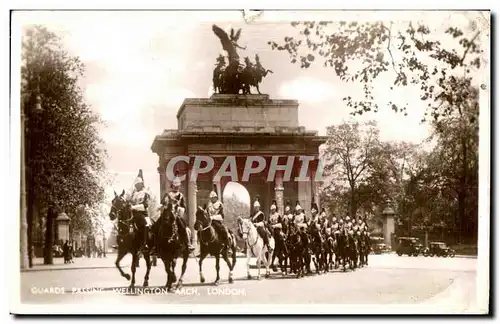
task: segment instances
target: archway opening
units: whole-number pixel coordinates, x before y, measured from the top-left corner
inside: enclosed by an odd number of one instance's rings
[[[222,194],[224,203],[224,221],[226,226],[234,233],[237,240],[237,244],[240,249],[244,249],[244,243],[238,235],[238,230],[237,217],[243,217],[247,218],[250,214],[250,195],[247,189],[242,185],[238,183],[234,182],[228,182],[225,186]]]

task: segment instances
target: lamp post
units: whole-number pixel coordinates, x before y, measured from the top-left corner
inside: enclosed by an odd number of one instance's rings
[[[25,100],[21,99],[21,125],[20,129],[21,133],[21,182],[20,186],[21,188],[21,215],[20,238],[20,265],[21,269],[25,269],[28,267],[32,268],[32,260],[31,256],[33,252],[32,249],[32,243],[30,239],[31,224],[28,221],[28,217],[27,208],[28,210],[26,187],[27,187],[26,180],[27,163],[26,156],[26,134],[28,130],[26,127],[26,122],[28,118],[26,115],[25,106]],[[39,114],[43,111],[41,103],[41,97],[37,93],[33,110],[34,114]]]

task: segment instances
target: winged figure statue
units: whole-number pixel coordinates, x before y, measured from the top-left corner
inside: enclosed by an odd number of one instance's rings
[[[237,53],[236,48],[245,50],[246,48],[241,46],[237,43],[240,37],[241,33],[241,29],[238,29],[235,33],[235,31],[232,27],[229,35],[221,28],[214,24],[212,27],[212,29],[216,36],[220,39],[223,49],[228,53],[228,57],[230,61],[239,60],[239,57]]]

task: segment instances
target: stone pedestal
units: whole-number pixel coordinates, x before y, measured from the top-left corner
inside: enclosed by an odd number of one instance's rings
[[[249,190],[252,205],[256,194],[261,197],[262,210],[268,216],[271,199],[276,199],[280,213],[284,211],[284,200],[297,197],[305,211],[309,214],[313,192],[314,170],[309,169],[307,180],[296,183],[295,178],[298,174],[300,167],[299,156],[308,156],[317,159],[319,154],[319,146],[327,141],[326,137],[318,136],[316,131],[309,131],[298,123],[298,100],[280,100],[270,99],[268,95],[228,95],[216,94],[208,98],[195,98],[185,99],[177,114],[178,128],[173,130],[166,130],[155,138],[151,150],[158,154],[160,167],[165,170],[169,161],[177,156],[189,156],[191,166],[196,156],[209,156],[214,159],[217,168],[227,156],[235,156],[238,170],[238,181]],[[197,195],[196,188],[200,188],[199,196],[203,201],[216,183],[219,198],[222,199],[225,182],[230,177],[224,177],[222,181],[213,182],[213,174],[199,175],[197,184],[188,184],[186,196],[189,212],[189,226],[194,225]],[[295,156],[290,180],[284,178],[280,171],[278,177],[267,182],[268,169],[271,158],[276,156],[283,157]],[[265,158],[268,164],[264,170],[243,181],[241,172],[245,167],[245,159],[250,156],[260,156]],[[168,189],[169,178],[160,174],[160,183],[165,193]],[[284,196],[284,187],[293,188],[293,193],[288,193],[288,197]],[[319,190],[314,190],[317,205],[319,205]],[[293,187],[284,181],[295,182]],[[187,166],[186,162],[181,162],[177,165]],[[186,170],[181,170],[180,176],[185,174]]]

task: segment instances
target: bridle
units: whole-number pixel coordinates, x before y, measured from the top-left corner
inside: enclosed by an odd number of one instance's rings
[[[129,226],[131,221],[133,220],[133,214],[131,213],[130,217],[127,219],[120,219],[120,215],[122,215],[123,211],[123,209],[127,207],[127,205],[125,202],[121,209],[117,207],[113,203],[111,206],[110,214],[114,215],[117,220],[118,223],[123,224],[127,226]],[[122,200],[124,200],[121,198],[117,198]],[[115,223],[115,227],[116,229],[116,225]]]
[[[198,228],[199,227],[201,227],[201,231],[200,229],[199,232],[203,232],[207,230],[210,230],[212,224],[212,220],[209,216],[208,219],[208,225],[205,227],[204,228],[201,221],[197,219],[195,223],[195,228],[197,227],[196,224],[199,224]],[[208,242],[204,242],[201,236],[201,234],[199,238],[201,244],[207,245],[215,241],[215,235],[212,235],[212,239]],[[199,210],[203,211],[205,219],[207,219],[206,215],[207,215],[206,211],[200,208]]]

